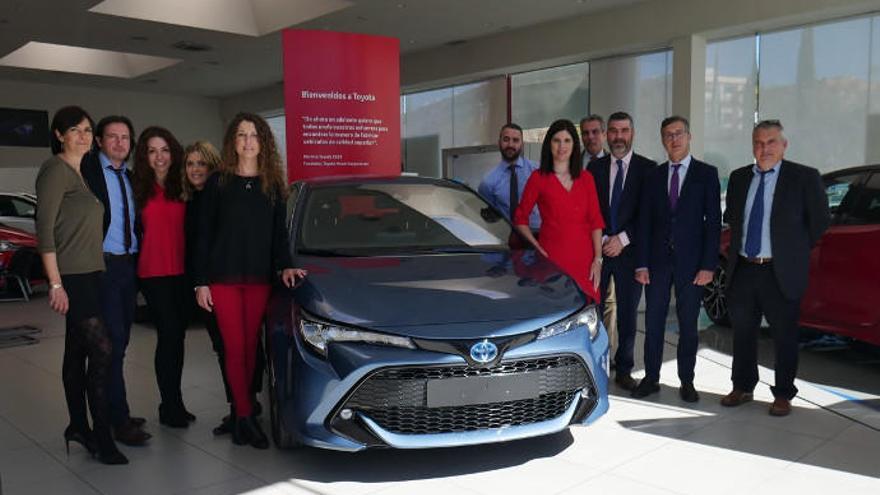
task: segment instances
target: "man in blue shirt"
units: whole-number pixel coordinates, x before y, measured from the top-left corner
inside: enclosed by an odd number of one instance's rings
[[[144,418],[131,417],[127,401],[123,371],[123,362],[130,335],[136,304],[136,256],[139,248],[135,227],[135,212],[134,197],[126,164],[133,147],[134,131],[130,119],[122,116],[109,116],[101,120],[96,127],[95,134],[98,149],[91,151],[83,160],[81,167],[83,177],[92,191],[104,206],[104,240],[103,245],[105,268],[101,284],[101,302],[104,321],[113,346],[107,386],[107,392],[111,409],[110,414],[116,440],[126,445],[135,446],[144,445],[151,436],[143,430]]]
[[[514,123],[508,123],[501,128],[498,145],[502,156],[501,162],[487,174],[479,185],[478,192],[485,200],[501,212],[508,220],[512,219],[527,181],[532,172],[538,168],[537,164],[522,156],[523,142],[523,135],[521,127]],[[540,217],[536,207],[529,216],[529,226],[534,231],[538,231],[540,227]]]

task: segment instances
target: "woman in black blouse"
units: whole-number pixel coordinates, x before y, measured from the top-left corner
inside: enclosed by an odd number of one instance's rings
[[[286,186],[280,166],[280,158],[268,124],[258,115],[240,113],[232,120],[224,138],[223,155],[219,171],[208,179],[201,199],[196,261],[196,295],[199,305],[206,310],[215,312],[223,340],[226,376],[232,393],[235,416],[233,428],[233,442],[240,445],[248,443],[257,448],[268,448],[268,439],[252,415],[254,409],[250,386],[255,366],[258,340],[272,282],[279,272],[284,284],[291,288],[297,278],[305,276],[305,271],[292,267],[285,224],[286,216]]]

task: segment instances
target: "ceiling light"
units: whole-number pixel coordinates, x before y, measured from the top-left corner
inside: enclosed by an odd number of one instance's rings
[[[182,60],[122,52],[53,44],[31,41],[0,59],[0,65],[21,68],[106,76],[130,79],[174,65]]]
[[[195,52],[203,52],[210,51],[213,49],[210,45],[200,43],[182,40],[175,43],[171,45],[173,48],[184,51]]]

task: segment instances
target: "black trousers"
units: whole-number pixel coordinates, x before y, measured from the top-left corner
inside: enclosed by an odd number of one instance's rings
[[[223,341],[216,318],[214,314],[206,311],[197,305],[193,314],[200,320],[204,322],[207,331],[212,343],[212,347],[217,356],[226,395],[227,402],[231,404],[232,400],[231,390],[226,376],[225,367],[225,357]],[[254,374],[251,384],[251,395],[255,395],[262,391],[263,375],[265,372],[265,357],[263,341],[259,338],[257,348],[257,353]]]
[[[613,357],[617,374],[629,374],[634,366],[634,352],[638,307],[642,294],[642,286],[634,279],[635,263],[630,256],[624,255],[615,258],[606,257],[602,269],[600,288],[600,314],[604,314],[604,309],[609,283],[613,277],[614,282],[618,341],[616,353]]]
[[[759,381],[757,358],[758,335],[763,315],[769,323],[775,349],[775,386],[770,388],[776,398],[792,399],[798,391],[794,384],[798,365],[798,323],[800,299],[793,300],[785,298],[780,289],[771,264],[757,265],[740,260],[729,286],[728,297],[728,307],[734,334],[732,382],[735,389],[751,392]]]
[[[184,276],[149,277],[141,279],[141,290],[146,300],[149,312],[157,331],[157,343],[154,362],[156,375],[162,403],[161,409],[183,407],[181,388],[182,371],[184,360],[184,341],[189,319],[189,310],[193,296],[193,292]]]
[[[107,395],[107,378],[111,357],[111,343],[106,329],[101,320],[100,293],[101,272],[93,272],[84,274],[62,275],[61,279],[69,299],[69,309],[66,315],[65,347],[62,369],[62,377],[71,426],[74,431],[84,433],[90,431],[87,412],[87,400],[92,419],[94,432],[105,439],[110,437],[110,407]]]
[[[130,415],[123,372],[124,358],[129,343],[131,326],[134,320],[137,290],[136,257],[131,255],[118,256],[105,253],[104,257],[106,269],[101,278],[101,313],[112,343],[112,353],[107,380],[107,386],[110,405],[111,421],[115,427],[126,423]]]

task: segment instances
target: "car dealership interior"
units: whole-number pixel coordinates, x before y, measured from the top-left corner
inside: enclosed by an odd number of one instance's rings
[[[880,0],[3,0],[0,4],[0,494],[529,494],[880,493],[880,68]],[[706,223],[717,220],[709,254],[686,292],[670,272],[663,313],[639,271],[649,269],[656,289],[662,274],[644,249],[624,277],[638,290],[632,339],[610,307],[626,312],[626,299],[596,301],[551,249],[552,232],[540,231],[515,203],[532,198],[548,227],[551,209],[515,183],[517,158],[558,176],[557,118],[569,120],[577,131],[567,163],[577,163],[589,115],[601,117],[607,177],[595,203],[622,192],[633,156],[645,157],[666,178],[670,217],[694,193],[703,161],[718,175],[705,193]],[[102,366],[101,342],[84,352],[76,393],[70,373],[79,306],[76,281],[45,238],[54,236],[62,260],[64,220],[75,210],[45,200],[44,169],[78,137],[104,165],[103,199],[83,169],[69,187],[106,206],[100,273],[124,257],[143,277],[122,342],[112,339],[114,365]],[[200,179],[211,195],[241,179],[241,193],[263,193],[273,201],[258,222],[241,209],[242,231],[222,231],[204,209],[196,221],[218,230],[212,241],[197,238],[196,273],[177,294],[144,269],[154,185],[184,225],[184,201],[195,200],[189,161],[204,140],[213,144],[219,179]],[[227,313],[198,310],[223,306],[220,287],[241,285],[245,299],[255,292],[249,283],[214,280],[215,246],[228,241],[256,246],[261,221],[272,228],[271,251],[238,250],[230,264],[267,261],[274,285],[264,304],[257,341],[242,340],[242,363],[226,329]],[[620,252],[606,251],[605,242],[625,230],[607,221],[593,228],[595,287],[622,251],[649,233],[649,192],[642,192],[637,234],[626,230]],[[729,290],[745,268],[759,282],[778,275],[783,300],[795,310],[788,338],[780,337],[777,292],[755,291],[759,313],[743,316],[743,290]],[[169,397],[163,304],[190,313],[178,342],[177,399]],[[689,293],[699,297],[698,342],[691,376],[685,369],[693,322],[681,323]],[[276,148],[281,171],[241,174],[254,142],[260,158]],[[130,134],[122,163],[133,174],[113,173],[109,128],[126,130]],[[765,191],[765,150],[781,145],[770,170],[808,170],[796,189],[781,171]],[[330,119],[302,112],[318,109],[382,107],[392,113]],[[485,183],[498,166],[506,172],[503,208],[486,198]],[[783,223],[811,232],[803,252],[783,252],[801,233],[776,235]],[[161,152],[173,156],[177,198],[163,181]],[[791,298],[779,273],[803,259]],[[618,153],[611,123],[628,122],[625,151]],[[118,423],[113,369],[118,370],[126,412]],[[57,118],[71,104],[88,112],[60,127]],[[522,140],[511,161],[504,135],[513,128]],[[112,251],[108,228],[125,238],[124,256]],[[217,194],[207,203],[219,213],[237,209]],[[755,379],[742,378],[744,354],[757,363]],[[581,179],[598,176],[585,147]],[[790,394],[781,390],[785,366],[796,371]],[[86,417],[86,397],[93,426],[76,424],[74,402]],[[800,193],[820,202],[800,217]],[[742,342],[751,317],[757,346]],[[383,156],[355,155],[346,152],[379,148]],[[621,211],[613,196],[600,215]],[[274,196],[271,178],[289,187]],[[161,251],[150,263],[180,257]],[[131,251],[131,237],[141,246],[141,260]],[[394,49],[377,55],[372,41]],[[672,156],[684,141],[686,160]],[[687,172],[679,196],[679,165]],[[563,191],[576,191],[578,174]]]

